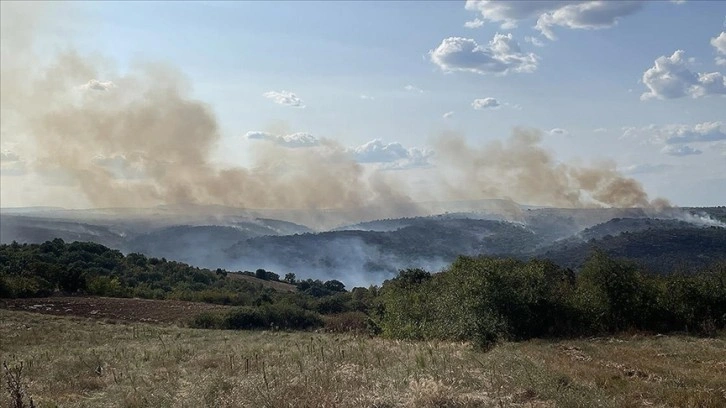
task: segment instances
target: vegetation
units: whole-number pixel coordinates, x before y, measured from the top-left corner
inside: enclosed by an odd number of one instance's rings
[[[697,274],[654,275],[643,271],[636,264],[611,258],[603,252],[593,252],[578,274],[548,261],[485,257],[460,257],[444,272],[433,274],[421,269],[406,269],[380,287],[346,289],[341,281],[298,280],[289,272],[285,278],[298,289],[294,292],[277,291],[265,285],[274,282],[283,285],[278,274],[260,268],[253,274],[260,279],[243,280],[224,270],[212,271],[132,253],[125,255],[97,244],[76,242],[68,244],[59,239],[36,245],[0,245],[0,297],[21,297],[45,296],[55,293],[200,301],[239,307],[229,310],[209,310],[193,319],[192,327],[226,329],[314,329],[326,324],[337,332],[347,327],[355,331],[399,339],[472,341],[477,347],[488,348],[498,341],[588,336],[619,333],[633,330],[663,333],[676,331],[709,336],[726,327],[726,263],[717,263]]]
[[[41,244],[18,244],[0,245],[0,298],[42,297],[57,294],[195,301],[242,307],[223,316],[201,315],[195,323],[198,327],[221,328],[266,328],[303,329],[319,327],[323,324],[319,313],[330,314],[365,310],[367,305],[364,287],[353,293],[347,292],[343,283],[333,279],[325,282],[310,279],[296,282],[294,274],[287,274],[288,283],[280,282],[278,274],[260,268],[254,273],[233,273],[220,269],[213,271],[163,259],[151,258],[135,253],[124,255],[120,252],[95,243],[85,242],[64,243],[61,238]],[[298,291],[277,291],[270,287],[272,283],[294,289],[297,284]],[[239,279],[242,275],[249,279]]]
[[[666,406],[715,408],[725,406],[726,377],[723,373],[723,354],[726,349],[726,337],[707,339],[677,336],[626,336],[550,342],[538,340],[503,344],[484,354],[464,344],[438,341],[410,342],[346,335],[292,332],[202,330],[143,324],[110,324],[103,321],[0,310],[0,357],[12,369],[23,363],[21,383],[26,406],[32,398],[37,407],[291,407],[399,407],[424,408],[455,407],[619,407]],[[11,393],[0,389],[0,407],[12,406]]]
[[[485,348],[500,340],[521,340],[539,337],[567,337],[609,334],[632,330],[659,332],[682,331],[697,334],[711,335],[726,326],[726,263],[717,264],[699,274],[662,276],[643,273],[633,264],[614,260],[601,252],[594,252],[578,275],[551,262],[538,260],[522,261],[510,259],[460,257],[449,269],[435,275],[419,269],[401,271],[398,277],[384,283],[380,291],[380,307],[374,311],[383,334],[393,338],[470,340]]]
[[[567,239],[540,250],[537,255],[551,260],[561,266],[579,270],[584,264],[590,252],[595,249],[604,252],[612,257],[634,261],[642,268],[659,274],[680,273],[694,273],[707,267],[715,262],[726,261],[726,227],[695,227],[681,222],[658,220],[625,220],[616,219],[583,232],[581,239]],[[647,229],[637,230],[644,227]]]

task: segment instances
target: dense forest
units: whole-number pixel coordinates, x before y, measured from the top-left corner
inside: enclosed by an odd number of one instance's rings
[[[535,337],[564,337],[603,334],[631,330],[659,332],[680,331],[699,334],[712,334],[726,327],[726,262],[715,262],[696,273],[651,274],[636,262],[613,258],[603,251],[592,250],[578,273],[547,260],[518,260],[510,258],[461,256],[442,272],[433,274],[421,269],[406,269],[381,285],[347,291],[341,281],[299,280],[290,272],[281,279],[278,274],[262,269],[252,272],[231,272],[221,269],[215,271],[133,253],[127,255],[99,244],[84,242],[65,243],[61,238],[41,244],[18,244],[0,245],[0,297],[33,297],[53,295],[89,295],[199,301],[238,306],[223,314],[209,313],[195,317],[192,324],[198,327],[238,329],[268,328],[299,329],[318,327],[324,324],[323,314],[339,330],[354,329],[393,338],[464,340],[485,347],[501,340],[517,340]]]

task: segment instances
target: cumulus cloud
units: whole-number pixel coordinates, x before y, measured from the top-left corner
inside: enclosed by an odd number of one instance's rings
[[[278,104],[288,106],[299,108],[306,108],[303,102],[295,93],[284,90],[279,92],[275,91],[270,91],[263,94],[263,96],[273,101]]]
[[[471,104],[473,108],[477,110],[492,109],[502,105],[496,99],[491,97],[480,99],[475,99]]]
[[[599,127],[601,128],[597,128],[593,130],[593,132],[598,133],[602,133],[607,132],[607,128]]]
[[[445,119],[448,119],[452,117],[454,115],[454,111],[450,111],[445,113],[441,116]]]
[[[405,86],[404,89],[405,90],[409,92],[419,93],[423,93],[424,91],[424,90],[413,85],[409,84]]]
[[[431,61],[445,72],[453,72],[458,71],[471,72],[479,74],[507,74],[511,72],[524,73],[530,73],[536,70],[538,62],[538,58],[535,54],[522,52],[517,42],[513,38],[511,33],[505,35],[497,33],[487,46],[479,45],[474,39],[458,37],[451,37],[444,39],[436,49],[429,51]]]
[[[673,156],[681,156],[696,155],[703,154],[701,150],[691,147],[687,145],[668,145],[662,148],[661,151],[662,153]]]
[[[109,81],[100,81],[95,79],[91,79],[85,84],[79,86],[80,89],[85,90],[103,91],[107,91],[111,89],[116,88],[116,86],[113,82]]]
[[[312,147],[320,144],[319,140],[314,136],[308,133],[302,132],[293,133],[288,135],[276,135],[271,133],[260,131],[251,131],[246,133],[245,138],[252,140],[264,140],[272,142],[278,145],[290,148]]]
[[[470,28],[472,29],[482,27],[484,23],[485,22],[477,18],[473,20],[465,22],[464,25],[465,28]]]
[[[722,141],[726,140],[726,124],[722,122],[717,121],[715,122],[705,122],[693,125],[676,124],[672,124],[660,126],[652,124],[648,126],[639,128],[635,127],[630,127],[624,128],[623,138],[633,137],[646,138],[650,143],[672,145],[678,144],[711,142]]]
[[[569,4],[554,10],[545,13],[540,16],[537,21],[536,27],[543,35],[552,40],[556,38],[551,28],[557,26],[572,29],[599,29],[608,28],[616,25],[621,18],[632,14],[640,10],[643,6],[643,1],[589,1],[587,2],[579,2],[575,4]]]
[[[360,97],[360,99],[367,100],[373,100],[376,99],[372,96],[364,94],[361,94]]]
[[[641,100],[656,99],[672,99],[687,96],[694,98],[712,95],[726,94],[726,77],[719,72],[705,73],[694,73],[688,67],[688,63],[685,59],[685,51],[677,50],[670,57],[662,56],[655,60],[655,65],[644,72],[642,82],[649,90],[641,95]]]
[[[551,40],[555,38],[552,28],[556,26],[572,29],[601,29],[615,26],[621,18],[635,13],[643,7],[643,2],[639,1],[519,1],[467,0],[465,8],[479,13],[484,21],[500,23],[503,29],[510,29],[516,27],[520,21],[532,19],[536,19],[536,29]]]
[[[406,148],[401,143],[395,142],[386,144],[380,139],[375,139],[350,150],[358,163],[382,163],[386,169],[401,169],[419,167],[426,167],[430,165],[428,160],[434,154],[430,150],[415,148]]]
[[[721,32],[719,36],[715,37],[710,40],[710,44],[716,49],[717,54],[726,55],[726,31]],[[717,56],[715,60],[716,64],[721,65],[726,65],[726,58],[719,56]]]

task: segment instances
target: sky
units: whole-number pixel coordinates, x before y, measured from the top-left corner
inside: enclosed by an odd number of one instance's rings
[[[662,197],[679,206],[726,206],[726,2],[700,1],[590,1],[302,2],[163,2],[97,2],[45,5],[17,12],[30,16],[44,6],[54,9],[51,18],[40,19],[32,50],[51,66],[53,55],[70,50],[102,62],[96,77],[78,82],[77,87],[108,94],[119,91],[125,75],[150,62],[173,67],[190,98],[203,102],[217,121],[217,134],[208,156],[215,167],[256,166],[259,146],[269,143],[289,150],[303,150],[333,141],[366,170],[407,182],[415,200],[432,198],[415,192],[428,190],[432,172],[444,172],[439,149],[441,135],[456,133],[473,147],[506,141],[516,127],[538,129],[542,139],[537,143],[559,163],[610,166],[641,183],[651,198]],[[3,110],[3,128],[0,141],[0,206],[4,207],[51,205],[90,207],[94,201],[40,170],[39,139],[11,124],[11,108]],[[2,59],[3,69],[21,60],[9,46]],[[15,27],[4,24],[3,41],[15,35]],[[11,5],[3,1],[3,15]]]

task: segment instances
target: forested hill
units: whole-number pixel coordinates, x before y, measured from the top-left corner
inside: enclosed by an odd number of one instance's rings
[[[279,281],[276,274],[261,270],[255,273],[229,273],[221,268],[214,271],[164,259],[150,258],[138,253],[123,254],[119,251],[91,242],[80,242],[66,243],[60,238],[40,244],[17,244],[0,245],[0,297],[17,297],[46,296],[58,291],[67,294],[83,293],[103,296],[190,300],[229,304],[251,304],[259,297],[276,289],[285,292],[295,291],[294,285]]]
[[[712,227],[679,226],[671,228],[653,228],[632,232],[621,232],[617,235],[605,235],[598,239],[593,238],[587,241],[571,239],[560,242],[541,250],[537,253],[538,257],[549,259],[561,266],[578,270],[583,265],[589,253],[596,249],[600,250],[612,257],[626,259],[636,262],[649,271],[662,274],[677,272],[693,272],[719,261],[726,261],[726,228]]]

